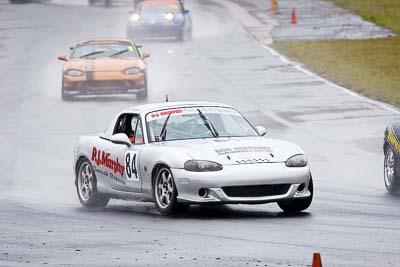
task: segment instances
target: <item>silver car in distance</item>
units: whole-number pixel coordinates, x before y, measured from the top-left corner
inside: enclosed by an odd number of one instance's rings
[[[292,213],[303,211],[310,206],[313,196],[313,183],[306,156],[300,147],[288,142],[264,137],[266,130],[262,127],[253,127],[235,108],[223,104],[204,102],[167,102],[162,103],[142,105],[129,108],[118,114],[105,131],[100,134],[81,136],[74,151],[74,169],[76,176],[75,182],[79,199],[84,207],[105,207],[111,198],[132,199],[154,202],[159,212],[165,216],[188,208],[190,204],[221,204],[234,203],[256,204],[276,202],[284,212]]]

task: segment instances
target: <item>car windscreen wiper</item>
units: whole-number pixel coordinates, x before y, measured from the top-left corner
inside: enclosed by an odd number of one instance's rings
[[[94,55],[103,53],[106,51],[95,51],[90,53],[89,53],[82,56],[79,57],[82,58],[83,58]]]
[[[172,113],[172,111],[167,117],[162,128],[159,139],[161,141],[165,141],[166,137],[167,130],[166,129],[167,124],[170,117]]]
[[[109,57],[113,57],[127,52],[131,50],[127,49],[124,49],[126,50],[122,50],[110,55],[109,56]]]
[[[218,131],[216,129],[211,121],[202,113],[200,109],[197,109],[199,113],[199,115],[203,121],[205,126],[207,127],[214,137],[218,137],[219,135]]]

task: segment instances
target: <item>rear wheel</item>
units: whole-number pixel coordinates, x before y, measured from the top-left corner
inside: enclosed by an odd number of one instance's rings
[[[396,165],[395,156],[394,152],[391,147],[389,147],[385,150],[384,171],[384,179],[385,185],[387,189],[390,193],[399,193],[400,189],[400,177],[397,176],[395,171],[396,169]]]
[[[278,202],[278,206],[286,213],[297,213],[305,210],[311,205],[313,197],[313,182],[311,174],[310,175],[310,179],[308,187],[308,191],[309,190],[311,194],[308,198],[294,199],[286,200]]]
[[[95,173],[92,166],[90,162],[85,158],[78,163],[78,167],[76,175],[76,185],[78,197],[81,203],[84,207],[93,208],[101,208],[105,207],[108,203],[110,198],[107,195],[99,193],[97,189],[97,181]]]
[[[170,169],[164,166],[164,167],[159,168],[156,172],[153,187],[153,196],[155,201],[155,205],[158,211],[163,215],[169,215],[177,213],[183,211],[190,206],[187,204],[182,204],[177,202],[177,190],[175,184],[174,179],[170,170]]]

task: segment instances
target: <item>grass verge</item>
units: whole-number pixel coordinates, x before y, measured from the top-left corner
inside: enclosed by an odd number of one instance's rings
[[[393,37],[382,39],[353,40],[315,41],[291,41],[277,42],[273,45],[276,49],[296,60],[303,63],[309,68],[319,73],[323,76],[329,79],[372,98],[387,102],[400,107],[400,37]],[[359,14],[364,18],[391,29],[398,35],[400,34],[400,0],[329,0],[343,7],[351,10]]]

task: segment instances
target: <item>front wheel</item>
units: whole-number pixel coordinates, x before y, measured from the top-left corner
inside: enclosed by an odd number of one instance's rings
[[[61,95],[63,101],[68,101],[73,99],[73,96],[71,95],[69,95],[65,93],[64,84],[64,79],[62,79]]]
[[[308,198],[294,199],[286,200],[278,202],[278,206],[286,213],[297,213],[305,210],[311,205],[313,197],[313,182],[311,174],[310,175],[310,179],[308,187],[308,191],[309,190],[311,194]]]
[[[108,203],[110,198],[106,195],[99,193],[97,189],[97,181],[95,173],[91,164],[88,159],[82,159],[78,164],[78,169],[76,175],[76,185],[78,197],[81,203],[84,207],[93,208],[101,208],[105,207]]]
[[[184,210],[184,207],[189,207],[184,205],[177,202],[177,191],[172,173],[169,168],[165,167],[161,167],[163,168],[159,168],[155,175],[154,183],[153,188],[153,196],[155,201],[155,205],[158,211],[163,215],[170,215],[178,212]]]
[[[65,94],[64,90],[62,90],[61,95],[63,101],[69,101],[73,99],[73,96],[66,94]]]
[[[148,94],[148,89],[147,76],[145,73],[145,83],[144,90],[137,93],[137,98],[139,99],[143,99],[147,98]]]
[[[141,91],[142,92],[137,93],[137,98],[141,100],[147,98],[147,88],[146,86],[145,90]]]
[[[391,147],[389,147],[385,150],[384,171],[384,179],[385,185],[387,189],[390,193],[399,193],[400,189],[400,177],[397,176],[395,171],[396,169],[396,165],[395,156],[394,152]]]

